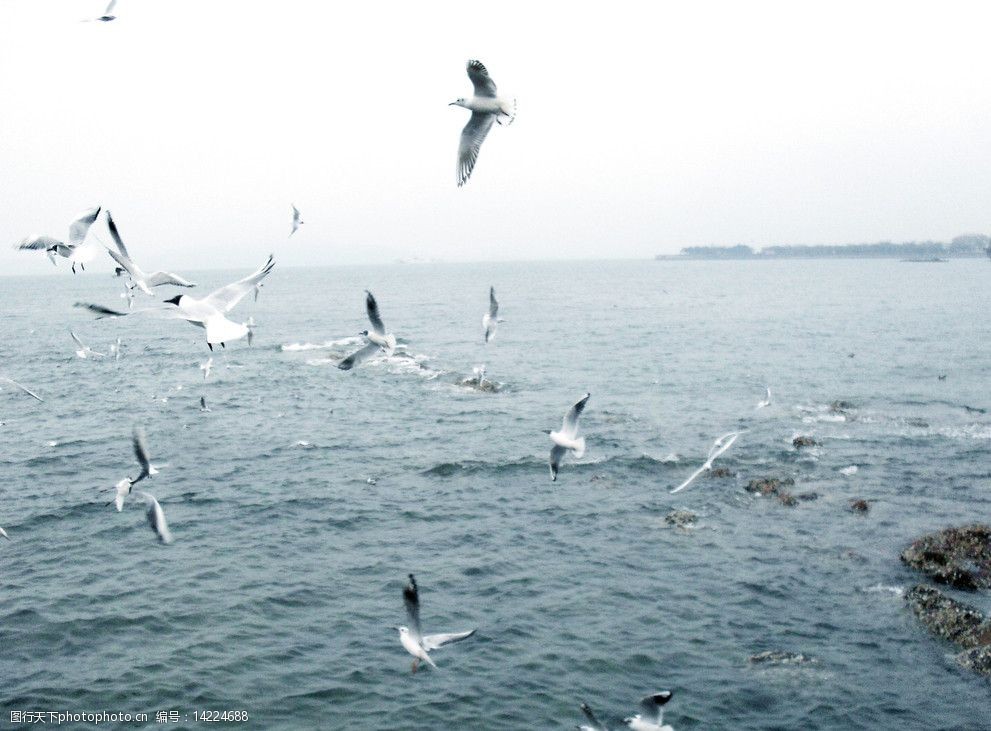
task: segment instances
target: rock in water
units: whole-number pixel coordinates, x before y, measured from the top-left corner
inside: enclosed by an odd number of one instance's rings
[[[851,511],[866,514],[869,510],[869,504],[867,500],[857,498],[850,501],[849,506]]]
[[[691,511],[685,510],[674,510],[665,516],[665,522],[672,526],[682,528],[687,528],[695,524],[697,520],[697,515]]]
[[[972,648],[991,643],[991,624],[978,609],[948,597],[936,588],[918,584],[906,594],[906,599],[915,614],[931,633],[966,648]]]
[[[991,644],[964,651],[957,656],[957,661],[961,666],[986,676],[991,676]]]
[[[991,588],[991,526],[983,524],[974,524],[949,528],[919,538],[901,553],[901,559],[904,563],[924,573],[937,582],[964,589]]]
[[[798,653],[782,651],[764,651],[748,657],[748,662],[753,665],[791,665],[817,663],[818,659]]]
[[[794,480],[791,478],[780,479],[776,478],[760,478],[758,479],[750,480],[745,489],[749,492],[763,496],[768,496],[778,494],[782,487],[794,485]]]
[[[810,447],[818,446],[821,444],[811,436],[803,435],[793,437],[792,443],[795,448]]]

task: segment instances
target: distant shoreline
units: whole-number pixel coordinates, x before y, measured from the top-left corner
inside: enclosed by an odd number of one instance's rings
[[[920,263],[927,263],[952,259],[978,259],[987,258],[987,254],[981,253],[939,254],[932,257],[920,257],[910,256],[903,253],[877,254],[855,254],[851,253],[837,254],[814,254],[764,255],[755,253],[751,255],[716,255],[712,256],[698,255],[674,254],[670,255],[658,254],[653,259],[657,261],[776,261],[800,259],[806,260],[811,259],[847,260],[854,259],[880,259]]]
[[[981,234],[965,234],[956,237],[949,243],[934,241],[918,241],[898,243],[885,242],[837,245],[775,245],[756,249],[748,245],[722,246],[695,246],[683,247],[678,255],[656,255],[654,260],[769,260],[792,259],[897,259],[905,261],[924,262],[942,261],[952,258],[980,258],[991,257],[991,237]]]

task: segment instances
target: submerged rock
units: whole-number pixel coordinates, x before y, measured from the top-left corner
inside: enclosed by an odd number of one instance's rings
[[[984,645],[979,647],[964,651],[957,656],[956,660],[961,666],[986,676],[991,676],[991,645]]]
[[[792,443],[795,448],[810,447],[818,446],[821,444],[809,435],[800,435],[793,438]]]
[[[784,505],[789,507],[797,505],[798,500],[789,492],[782,491],[777,493],[777,497],[780,502]]]
[[[917,617],[931,633],[965,648],[973,648],[991,643],[991,624],[978,609],[949,597],[938,589],[923,585],[916,585],[906,595],[906,599]]]
[[[745,488],[746,491],[763,496],[768,496],[778,494],[782,487],[794,485],[794,480],[791,478],[778,479],[780,478],[765,478],[751,479]]]
[[[806,492],[798,493],[794,496],[797,500],[807,502],[816,500],[820,497],[819,493],[812,491],[808,491]]]
[[[717,467],[710,470],[709,475],[710,478],[725,478],[732,477],[733,475],[732,471],[726,467]]]
[[[984,524],[974,524],[958,527],[952,527],[919,538],[901,553],[900,559],[906,564],[924,573],[937,582],[964,589],[991,588],[991,526]]]
[[[830,411],[837,413],[847,412],[848,411],[856,408],[855,404],[844,400],[834,400],[830,405]]]
[[[851,511],[866,514],[869,510],[869,504],[867,500],[862,499],[854,499],[849,502],[849,508]]]
[[[747,659],[749,663],[755,665],[788,665],[818,663],[816,658],[799,653],[795,653],[783,651],[764,651],[751,656]]]
[[[674,510],[665,516],[665,522],[672,526],[682,528],[686,528],[695,524],[697,520],[697,515],[691,511],[685,510]]]

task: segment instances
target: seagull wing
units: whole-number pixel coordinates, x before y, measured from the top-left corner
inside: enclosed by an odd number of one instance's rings
[[[655,724],[660,725],[662,717],[662,707],[672,698],[672,693],[668,691],[659,692],[645,697],[639,702],[639,707],[644,716],[652,719]]]
[[[552,481],[556,481],[560,463],[568,449],[556,444],[551,448],[549,462]]]
[[[469,121],[463,129],[460,140],[458,152],[457,178],[459,187],[465,184],[471,175],[479,154],[480,148],[495,120],[495,115],[482,112],[473,112]]]
[[[74,332],[70,330],[70,335],[77,344],[81,348],[85,350],[87,346],[76,336]]]
[[[138,462],[141,467],[141,471],[138,477],[133,480],[132,485],[149,476],[151,472],[151,467],[149,451],[147,445],[146,436],[143,428],[139,427],[135,427],[133,434],[133,448]]]
[[[133,280],[144,279],[143,275],[126,253],[118,253],[108,247],[107,252],[119,266],[123,268]]]
[[[43,402],[43,399],[32,391],[23,385],[5,376],[0,376],[0,380],[5,381],[15,386],[30,396],[34,398],[40,402]]]
[[[494,288],[490,286],[490,295],[489,316],[493,319],[497,319],[498,309],[499,306],[494,293]]]
[[[404,604],[407,615],[408,625],[410,632],[418,642],[422,638],[419,611],[419,603],[418,588],[414,576],[410,574],[408,583],[404,586],[403,595]]]
[[[590,707],[587,703],[582,703],[580,707],[582,712],[586,718],[592,725],[591,727],[593,731],[608,731],[608,728],[601,722],[598,719]]]
[[[366,291],[366,305],[367,313],[373,329],[377,333],[385,336],[386,332],[384,325],[380,316],[377,303],[374,297],[370,291]]]
[[[52,237],[43,235],[32,235],[23,239],[16,247],[21,250],[46,250],[58,246],[64,245],[62,242]]]
[[[226,313],[233,309],[242,298],[254,290],[255,286],[269,274],[274,266],[274,256],[270,254],[265,264],[252,274],[236,282],[214,291],[203,300],[204,303]]]
[[[476,633],[477,628],[469,631],[454,633],[436,634],[423,636],[421,643],[424,649],[429,652],[449,644],[461,641],[470,637]]]
[[[362,348],[348,356],[338,363],[337,367],[343,370],[350,370],[361,363],[374,355],[382,349],[374,343],[369,343]]]
[[[495,83],[491,78],[485,66],[479,60],[469,60],[466,66],[468,76],[472,83],[474,88],[474,94],[478,97],[488,97],[493,98],[497,96],[497,91]]]
[[[572,438],[577,435],[578,427],[578,420],[585,407],[587,402],[590,397],[590,393],[586,393],[582,398],[569,409],[564,418],[561,431],[568,436]]]
[[[119,251],[125,258],[129,258],[129,254],[122,240],[115,222],[109,210],[106,210],[106,220],[108,229],[113,240]]]
[[[70,225],[69,234],[69,241],[70,245],[78,245],[83,242],[89,229],[99,215],[101,209],[99,206],[88,210],[79,215],[75,221]]]
[[[144,498],[148,506],[146,516],[149,524],[158,536],[160,541],[165,544],[172,543],[172,535],[168,527],[163,510],[155,497],[148,493],[139,491],[138,494]]]
[[[97,319],[122,317],[141,314],[148,314],[165,319],[183,319],[178,313],[178,309],[171,305],[167,306],[157,306],[144,308],[125,312],[117,310],[97,304],[76,301],[73,306],[88,310],[97,315]]]
[[[109,16],[113,11],[118,0],[111,0],[106,9],[104,13],[105,16]]]
[[[698,469],[681,484],[674,489],[670,490],[670,494],[674,494],[681,491],[695,480],[698,476],[711,467],[711,464],[708,460],[703,466]]]
[[[156,271],[147,276],[145,280],[146,284],[150,287],[165,285],[173,285],[183,287],[194,287],[197,285],[173,273],[162,271]]]

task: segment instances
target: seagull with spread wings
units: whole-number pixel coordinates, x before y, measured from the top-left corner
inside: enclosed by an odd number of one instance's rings
[[[548,432],[551,439],[554,443],[550,453],[550,471],[552,481],[556,481],[560,464],[566,454],[570,451],[576,458],[580,458],[584,455],[586,446],[584,437],[578,437],[578,420],[583,411],[591,393],[587,393],[570,408],[564,418],[560,431],[552,431]]]
[[[87,234],[90,228],[100,214],[101,207],[97,206],[82,212],[70,226],[68,243],[45,235],[32,235],[25,238],[16,247],[21,250],[44,250],[52,263],[56,264],[55,255],[67,258],[71,263],[71,270],[75,274],[77,263],[84,272],[85,264],[92,260],[97,250],[94,246],[85,242]]]
[[[371,331],[365,330],[358,334],[365,337],[368,342],[364,347],[346,357],[336,366],[343,370],[349,370],[382,350],[390,358],[396,349],[396,339],[393,334],[387,333],[379,312],[377,303],[371,292],[366,290],[366,308],[368,317],[372,326]]]
[[[150,288],[165,285],[171,285],[183,287],[194,287],[195,284],[173,273],[162,271],[155,271],[147,274],[140,269],[131,258],[123,242],[118,229],[109,210],[106,210],[106,218],[108,229],[117,248],[117,252],[107,247],[107,252],[130,277],[132,284],[131,289],[136,287],[149,296],[154,296]]]
[[[488,312],[484,314],[482,320],[485,342],[488,343],[494,336],[496,331],[497,325],[504,321],[498,317],[499,304],[494,293],[494,287],[490,287],[490,299]]]
[[[479,60],[469,60],[467,64],[467,73],[474,87],[474,95],[470,98],[460,98],[449,104],[469,109],[472,114],[461,135],[458,152],[457,183],[459,187],[463,186],[470,176],[477,160],[481,146],[495,121],[507,127],[516,117],[516,100],[498,97],[496,86],[484,65]]]
[[[122,511],[125,498],[130,494],[133,487],[137,483],[158,473],[158,469],[151,464],[145,431],[140,427],[135,427],[132,439],[134,453],[141,471],[135,478],[125,477],[114,486],[116,493],[114,499],[110,504],[114,504],[118,512]]]
[[[291,204],[292,226],[289,236],[290,237],[297,231],[299,227],[306,223],[301,218],[300,212],[294,204]]]
[[[411,672],[415,673],[421,660],[435,668],[437,667],[428,653],[446,645],[466,639],[475,634],[476,629],[462,632],[428,635],[422,635],[419,612],[420,608],[418,587],[413,574],[408,574],[409,581],[402,592],[407,616],[408,626],[400,626],[395,628],[399,633],[401,643],[406,651],[414,657]]]

